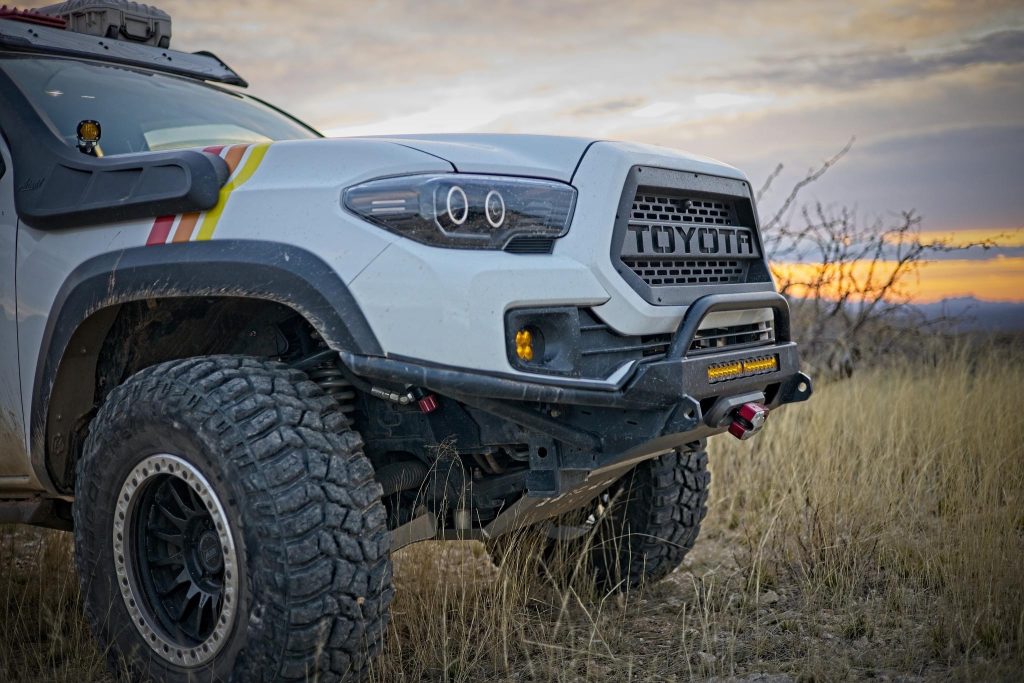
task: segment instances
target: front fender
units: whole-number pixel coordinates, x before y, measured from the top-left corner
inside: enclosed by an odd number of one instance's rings
[[[56,492],[46,467],[48,417],[55,383],[62,365],[71,363],[87,372],[90,367],[94,373],[100,344],[115,316],[103,314],[119,304],[146,299],[201,296],[245,297],[271,301],[288,306],[307,319],[331,347],[362,354],[382,355],[381,346],[344,282],[330,266],[313,253],[288,244],[245,240],[217,240],[204,242],[165,245],[159,249],[141,247],[106,253],[86,260],[68,275],[54,300],[41,341],[32,394],[30,428],[33,469],[52,492]],[[85,323],[93,327],[85,337],[96,343],[80,343],[76,335]]]

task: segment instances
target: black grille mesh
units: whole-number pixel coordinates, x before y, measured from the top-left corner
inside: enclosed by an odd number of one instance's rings
[[[580,348],[583,377],[605,378],[623,363],[631,360],[658,359],[664,358],[671,340],[672,334],[659,334],[638,336],[620,335],[586,309],[580,309]]]
[[[747,261],[733,260],[663,260],[623,259],[624,263],[651,286],[741,283],[745,281],[748,265]]]
[[[694,355],[719,351],[726,349],[732,350],[773,344],[775,340],[774,321],[763,321],[720,328],[708,328],[699,330],[690,345],[689,354]]]
[[[547,237],[524,236],[514,238],[508,242],[504,248],[506,252],[521,254],[551,254],[554,244],[554,239]]]
[[[623,335],[616,332],[587,309],[579,309],[581,338],[580,343],[582,377],[598,379],[607,377],[626,361],[657,361],[665,358],[674,335],[667,333],[644,335]],[[775,341],[774,325],[772,320],[717,328],[699,329],[686,354],[695,355],[771,345]]]
[[[631,211],[631,222],[668,224],[679,223],[732,226],[737,225],[732,203],[714,200],[666,196],[644,193],[638,193],[634,200]]]

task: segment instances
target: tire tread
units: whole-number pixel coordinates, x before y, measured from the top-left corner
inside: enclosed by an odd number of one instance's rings
[[[112,391],[94,419],[77,472],[75,515],[76,557],[85,595],[100,563],[95,544],[107,541],[88,519],[105,493],[101,485],[107,451],[118,440],[117,430],[134,421],[170,419],[183,423],[221,453],[226,471],[236,474],[240,491],[237,502],[258,536],[246,536],[250,569],[259,566],[269,577],[248,626],[248,643],[235,662],[235,680],[363,680],[372,657],[379,651],[386,628],[388,607],[393,595],[388,534],[380,487],[362,450],[362,443],[335,402],[304,374],[279,363],[239,356],[210,356],[165,362],[142,370]],[[101,620],[108,608],[85,600],[85,612],[96,634],[106,633]],[[116,669],[120,664],[115,648],[108,648]],[[311,554],[308,547],[311,540],[317,549]]]

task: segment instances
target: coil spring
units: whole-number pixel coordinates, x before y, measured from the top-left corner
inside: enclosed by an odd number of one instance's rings
[[[354,388],[334,362],[326,362],[308,371],[310,378],[319,385],[324,392],[336,400],[342,412],[346,414],[352,413],[355,409],[356,392]]]

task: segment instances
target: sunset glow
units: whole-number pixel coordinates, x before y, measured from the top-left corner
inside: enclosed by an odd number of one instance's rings
[[[934,261],[923,264],[920,269],[906,277],[899,293],[921,303],[933,302],[949,298],[971,297],[993,301],[1024,301],[1024,257],[998,257],[985,261],[962,259]],[[840,293],[837,282],[854,283],[858,286],[879,285],[891,276],[895,267],[895,262],[883,261],[875,264],[873,272],[868,262],[858,262],[843,270],[845,278],[836,278],[836,268],[814,263],[776,263],[772,265],[773,274],[780,287],[787,283],[793,283],[787,292],[796,296],[810,296],[814,290],[805,283],[812,283],[820,279],[829,280],[830,284],[822,288],[822,297],[833,299]]]
[[[946,255],[922,269],[912,293],[922,300],[970,294],[985,299],[1024,300],[1020,263],[1024,252],[1024,5],[1017,0],[963,3],[940,0],[866,0],[855,3],[823,3],[801,0],[766,3],[638,0],[627,5],[609,0],[500,0],[455,3],[385,0],[373,3],[253,0],[243,3],[158,2],[174,16],[174,47],[186,50],[212,49],[251,81],[253,93],[281,105],[330,135],[460,132],[548,133],[651,143],[709,156],[737,166],[759,187],[780,163],[785,167],[761,202],[761,216],[770,215],[804,174],[856,138],[847,157],[803,193],[802,201],[854,207],[865,224],[914,209],[926,234],[966,244],[1005,235],[994,248]],[[800,270],[814,267],[803,264],[777,267]]]

